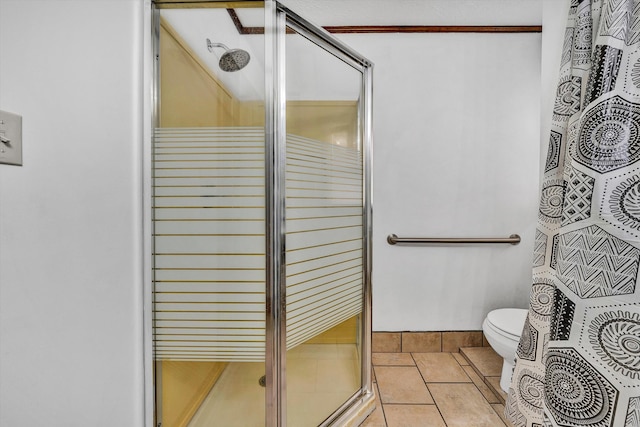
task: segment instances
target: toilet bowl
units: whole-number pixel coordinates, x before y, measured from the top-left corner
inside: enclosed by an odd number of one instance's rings
[[[483,331],[486,338],[491,347],[503,358],[503,364],[500,382],[501,388],[506,392],[508,392],[512,376],[516,351],[527,315],[527,309],[502,308],[489,312],[483,323]]]

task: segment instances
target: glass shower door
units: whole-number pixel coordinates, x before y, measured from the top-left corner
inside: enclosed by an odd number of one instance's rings
[[[356,416],[362,417],[372,405],[370,354],[370,136],[371,63],[275,1],[215,2],[156,0],[154,11],[155,56],[156,108],[153,144],[153,328],[155,368],[156,422],[164,427],[237,426],[297,427],[343,425]]]
[[[364,324],[365,249],[364,194],[362,124],[363,74],[360,68],[349,64],[336,48],[325,45],[303,26],[289,20],[285,41],[286,75],[286,151],[285,184],[286,203],[285,216],[286,242],[286,319],[287,425],[301,427],[321,425],[362,388],[362,328]]]
[[[264,64],[264,35],[239,35],[225,6],[194,4],[187,8],[159,7],[156,17],[157,47],[157,112],[153,151],[154,323],[154,341],[156,376],[157,422],[164,427],[235,426],[264,426],[266,393],[261,380],[265,374],[265,195]],[[235,52],[251,52],[251,60],[238,70],[230,72],[227,61],[230,48]],[[243,15],[263,20],[264,8],[254,2],[243,9]]]

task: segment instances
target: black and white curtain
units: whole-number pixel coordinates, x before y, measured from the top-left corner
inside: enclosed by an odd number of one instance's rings
[[[529,313],[517,351],[516,363],[505,409],[506,415],[515,426],[607,426],[640,427],[640,286],[638,282],[640,255],[640,0],[571,0],[546,165],[543,177],[535,245]]]

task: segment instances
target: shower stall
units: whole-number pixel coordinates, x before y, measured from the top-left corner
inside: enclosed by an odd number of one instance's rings
[[[276,1],[194,2],[156,0],[153,5],[154,71],[154,132],[152,146],[152,203],[153,331],[156,426],[291,426],[357,425],[373,409],[374,399],[371,386],[371,124],[372,64],[360,54]]]

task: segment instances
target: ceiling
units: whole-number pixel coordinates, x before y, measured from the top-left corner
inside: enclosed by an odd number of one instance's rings
[[[284,5],[319,26],[374,26],[439,25],[454,26],[477,25],[503,26],[522,25],[542,25],[542,0],[281,0]],[[225,9],[190,9],[161,9],[162,17],[167,21],[217,77],[241,100],[261,100],[264,95],[264,37],[260,35],[240,35]],[[287,69],[288,77],[287,99],[346,100],[357,99],[359,87],[352,69],[297,35],[287,36]],[[223,49],[216,49],[211,54],[206,47],[206,38],[225,44],[230,48],[239,48],[249,51],[252,60],[244,70],[231,73],[221,72],[217,65]],[[383,36],[386,43],[397,38],[397,47],[402,50],[402,38],[411,35],[392,33],[388,34],[356,34],[336,35],[348,44],[352,37],[358,37],[358,46],[365,46],[365,53],[368,39],[372,45]],[[234,9],[244,27],[264,27],[263,9],[239,7]]]

